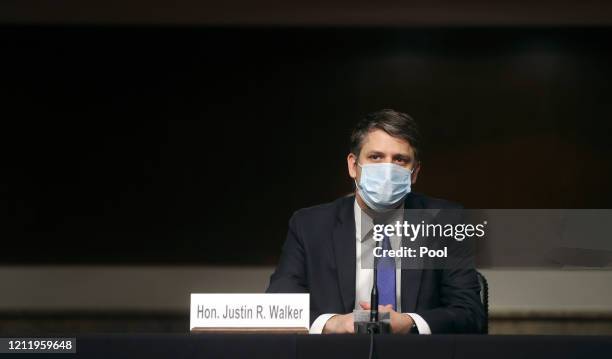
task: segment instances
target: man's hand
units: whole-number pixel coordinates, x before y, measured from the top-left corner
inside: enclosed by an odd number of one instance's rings
[[[344,315],[336,315],[330,318],[326,323],[323,329],[323,334],[339,334],[354,333],[354,321],[352,312]]]
[[[412,318],[407,314],[399,313],[392,309],[392,305],[387,305],[385,306],[379,305],[379,312],[390,312],[391,323],[391,327],[392,333],[401,334],[405,334],[409,333],[414,322]],[[360,305],[364,310],[370,310],[370,304],[361,300]]]

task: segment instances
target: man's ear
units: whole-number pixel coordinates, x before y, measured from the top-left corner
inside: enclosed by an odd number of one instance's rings
[[[347,157],[347,164],[349,176],[353,179],[357,179],[357,167],[356,169],[357,158],[355,154],[351,153],[349,153]]]
[[[415,184],[417,180],[419,172],[421,167],[420,162],[416,162],[411,178],[411,184]]]

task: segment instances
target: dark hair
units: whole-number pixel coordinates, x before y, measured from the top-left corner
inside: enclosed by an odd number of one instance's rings
[[[419,130],[416,121],[406,114],[389,109],[383,109],[369,114],[359,121],[353,130],[351,136],[350,152],[359,156],[364,140],[368,133],[375,129],[379,129],[384,131],[391,136],[406,140],[412,147],[415,153],[415,160],[419,160],[421,147],[421,140]]]

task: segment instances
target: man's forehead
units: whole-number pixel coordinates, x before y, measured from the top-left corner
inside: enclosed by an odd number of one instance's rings
[[[362,146],[362,152],[374,151],[399,153],[409,155],[413,155],[414,151],[409,142],[404,139],[392,136],[381,130],[373,130],[366,135]]]

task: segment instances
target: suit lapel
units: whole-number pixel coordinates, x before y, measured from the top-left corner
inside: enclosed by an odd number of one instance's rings
[[[421,280],[423,269],[403,269],[401,276],[401,305],[402,312],[415,312],[417,303],[418,295],[420,287]]]
[[[415,312],[416,310],[417,302],[423,269],[403,269],[401,272],[401,308],[402,312]],[[410,193],[405,200],[404,208],[408,210],[416,209],[420,209],[424,207],[423,203],[412,193]]]
[[[356,267],[356,234],[354,212],[354,197],[347,197],[341,204],[338,213],[333,231],[333,247],[337,267],[338,279],[342,300],[344,307],[346,313],[350,312],[354,309],[356,277],[355,275]]]

